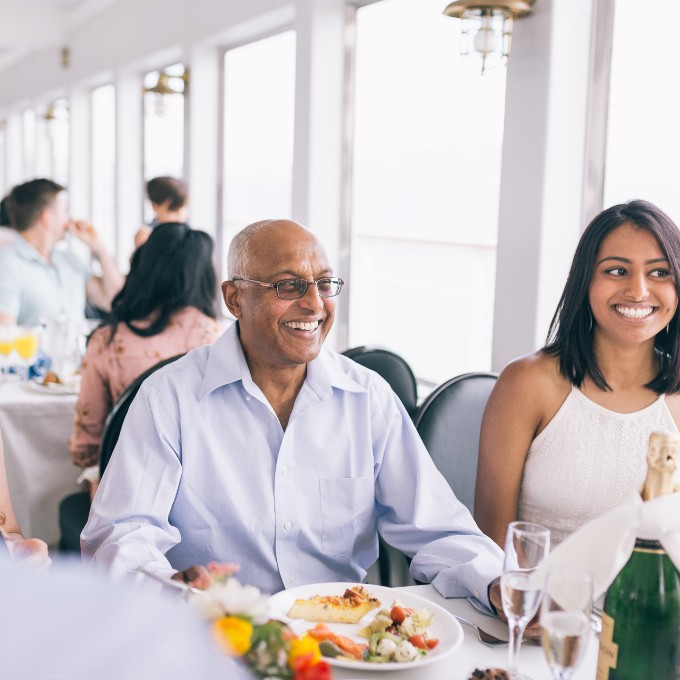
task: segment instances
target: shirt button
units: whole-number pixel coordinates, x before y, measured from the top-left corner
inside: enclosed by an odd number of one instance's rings
[[[287,465],[283,465],[281,468],[281,472],[283,475],[287,474],[289,469]]]
[[[288,521],[284,523],[283,528],[287,531],[289,531],[292,527],[292,522]]]
[[[253,398],[249,395],[246,395],[245,397],[246,401],[249,401]]]
[[[295,582],[295,578],[293,576],[289,576],[289,582],[293,583]]]
[[[480,598],[480,592],[477,590],[473,591],[475,592],[475,596],[478,598]]]

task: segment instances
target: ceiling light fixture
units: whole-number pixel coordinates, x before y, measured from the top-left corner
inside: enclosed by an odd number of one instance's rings
[[[529,15],[536,0],[454,0],[442,12],[447,16],[462,19],[461,56],[466,69],[475,74],[482,75],[501,68],[506,64],[510,53],[513,19]]]

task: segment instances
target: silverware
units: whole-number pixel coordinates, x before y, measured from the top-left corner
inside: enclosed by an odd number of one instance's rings
[[[453,614],[454,618],[461,623],[474,629],[477,634],[479,639],[483,644],[491,646],[503,645],[507,645],[508,641],[501,639],[482,629],[476,624],[468,620],[457,615]]]

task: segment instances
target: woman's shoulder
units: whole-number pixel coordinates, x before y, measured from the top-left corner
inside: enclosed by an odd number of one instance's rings
[[[542,430],[552,419],[566,399],[572,388],[571,382],[560,373],[559,359],[541,350],[518,358],[509,363],[500,375],[495,389],[497,406],[503,410],[514,413],[517,417],[531,422],[533,437]]]
[[[173,317],[172,323],[190,332],[201,335],[201,344],[205,344],[213,341],[219,336],[220,332],[219,324],[216,319],[206,314],[193,306],[189,306],[177,311]]]
[[[499,375],[499,380],[506,384],[534,389],[563,392],[571,387],[570,382],[560,372],[559,358],[548,354],[542,350],[512,360]]]

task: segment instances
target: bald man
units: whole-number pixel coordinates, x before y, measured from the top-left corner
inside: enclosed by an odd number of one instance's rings
[[[415,579],[432,582],[444,596],[471,596],[488,606],[488,586],[501,572],[502,551],[482,533],[436,469],[400,401],[381,377],[343,356],[322,348],[333,322],[337,296],[343,288],[316,236],[298,224],[283,220],[268,220],[248,226],[232,240],[228,257],[229,279],[221,285],[226,306],[238,321],[211,347],[198,348],[146,380],[132,405],[82,536],[83,554],[119,574],[149,573],[192,580],[202,565],[212,560],[241,563],[240,579],[270,592],[314,582],[361,582],[378,555],[378,534],[412,558],[411,573]]]

